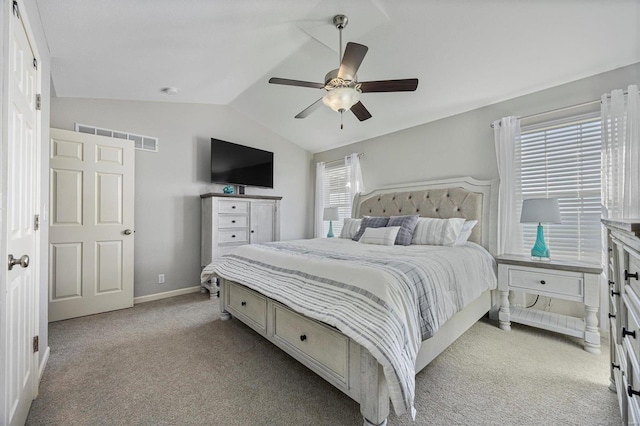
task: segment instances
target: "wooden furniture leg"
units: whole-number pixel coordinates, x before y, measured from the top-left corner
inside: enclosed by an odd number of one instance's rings
[[[361,393],[360,410],[364,418],[364,426],[371,426],[386,425],[390,404],[388,388],[382,367],[370,353],[369,351],[362,347],[360,359],[361,389]]]

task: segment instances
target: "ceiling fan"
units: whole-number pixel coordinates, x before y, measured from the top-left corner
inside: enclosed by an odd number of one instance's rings
[[[341,129],[343,128],[342,114],[350,109],[361,122],[372,117],[360,100],[361,93],[385,92],[416,91],[418,83],[418,78],[407,79],[358,82],[356,74],[369,48],[358,43],[348,42],[343,55],[342,48],[342,31],[348,23],[348,18],[344,15],[336,15],[333,19],[333,23],[339,31],[339,56],[340,66],[326,74],[324,83],[318,83],[280,78],[271,78],[268,83],[322,89],[328,91],[325,95],[295,116],[300,119],[305,118],[313,112],[323,103],[335,111],[341,113]]]

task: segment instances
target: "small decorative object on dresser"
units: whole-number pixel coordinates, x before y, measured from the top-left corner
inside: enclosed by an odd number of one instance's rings
[[[538,223],[537,230],[537,236],[536,241],[531,250],[531,257],[541,259],[550,259],[550,253],[544,239],[544,232],[542,223],[561,223],[561,218],[559,208],[558,199],[541,199],[528,199],[523,201],[520,223]]]
[[[327,238],[333,238],[334,236],[333,230],[332,227],[332,221],[336,221],[339,220],[339,215],[338,208],[336,207],[329,207],[324,209],[323,220],[325,221],[329,221],[329,230],[327,236]]]
[[[498,287],[500,295],[499,324],[503,330],[511,330],[511,321],[577,337],[584,338],[584,349],[589,353],[600,354],[600,337],[597,314],[599,307],[599,285],[602,268],[580,262],[552,260],[542,263],[525,256],[503,255],[497,257],[498,267]],[[583,303],[585,311],[584,319],[572,316],[512,305],[510,299],[510,291],[516,291]]]
[[[228,194],[232,194],[234,193],[234,189],[232,185],[226,185],[223,189],[223,193]]]
[[[607,227],[608,257],[607,271],[609,287],[608,298],[609,302],[610,370],[610,389],[617,392],[623,424],[640,424],[640,279],[640,217],[631,219],[602,219],[602,223]]]

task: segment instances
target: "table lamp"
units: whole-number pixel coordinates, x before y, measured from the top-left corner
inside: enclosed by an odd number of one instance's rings
[[[332,227],[332,221],[337,220],[339,220],[339,215],[338,208],[336,207],[329,207],[324,209],[323,220],[327,221],[328,220],[330,222],[329,229],[327,236],[327,238],[331,238],[335,236],[334,235]]]
[[[544,239],[544,235],[542,223],[561,223],[561,219],[558,200],[554,198],[539,198],[537,199],[528,199],[523,201],[520,223],[538,223],[537,230],[537,236],[535,244],[531,250],[531,256],[535,258],[546,259],[550,259],[550,253]]]

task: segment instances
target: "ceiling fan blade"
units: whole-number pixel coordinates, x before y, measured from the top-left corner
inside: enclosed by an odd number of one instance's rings
[[[357,103],[353,105],[350,109],[354,114],[360,121],[364,121],[372,117],[372,116],[366,108],[362,103],[363,102],[357,102]]]
[[[347,80],[354,80],[357,72],[368,50],[367,46],[351,42],[348,42],[344,53],[337,77]]]
[[[384,92],[415,91],[418,85],[418,78],[413,78],[411,79],[388,80],[361,82],[360,85],[360,89],[363,93]]]
[[[269,83],[273,84],[277,84],[293,86],[306,87],[322,89],[325,85],[322,83],[318,83],[296,80],[280,78],[274,78],[269,79]]]
[[[305,118],[318,108],[322,103],[322,97],[315,102],[295,116],[295,118],[300,119]]]

